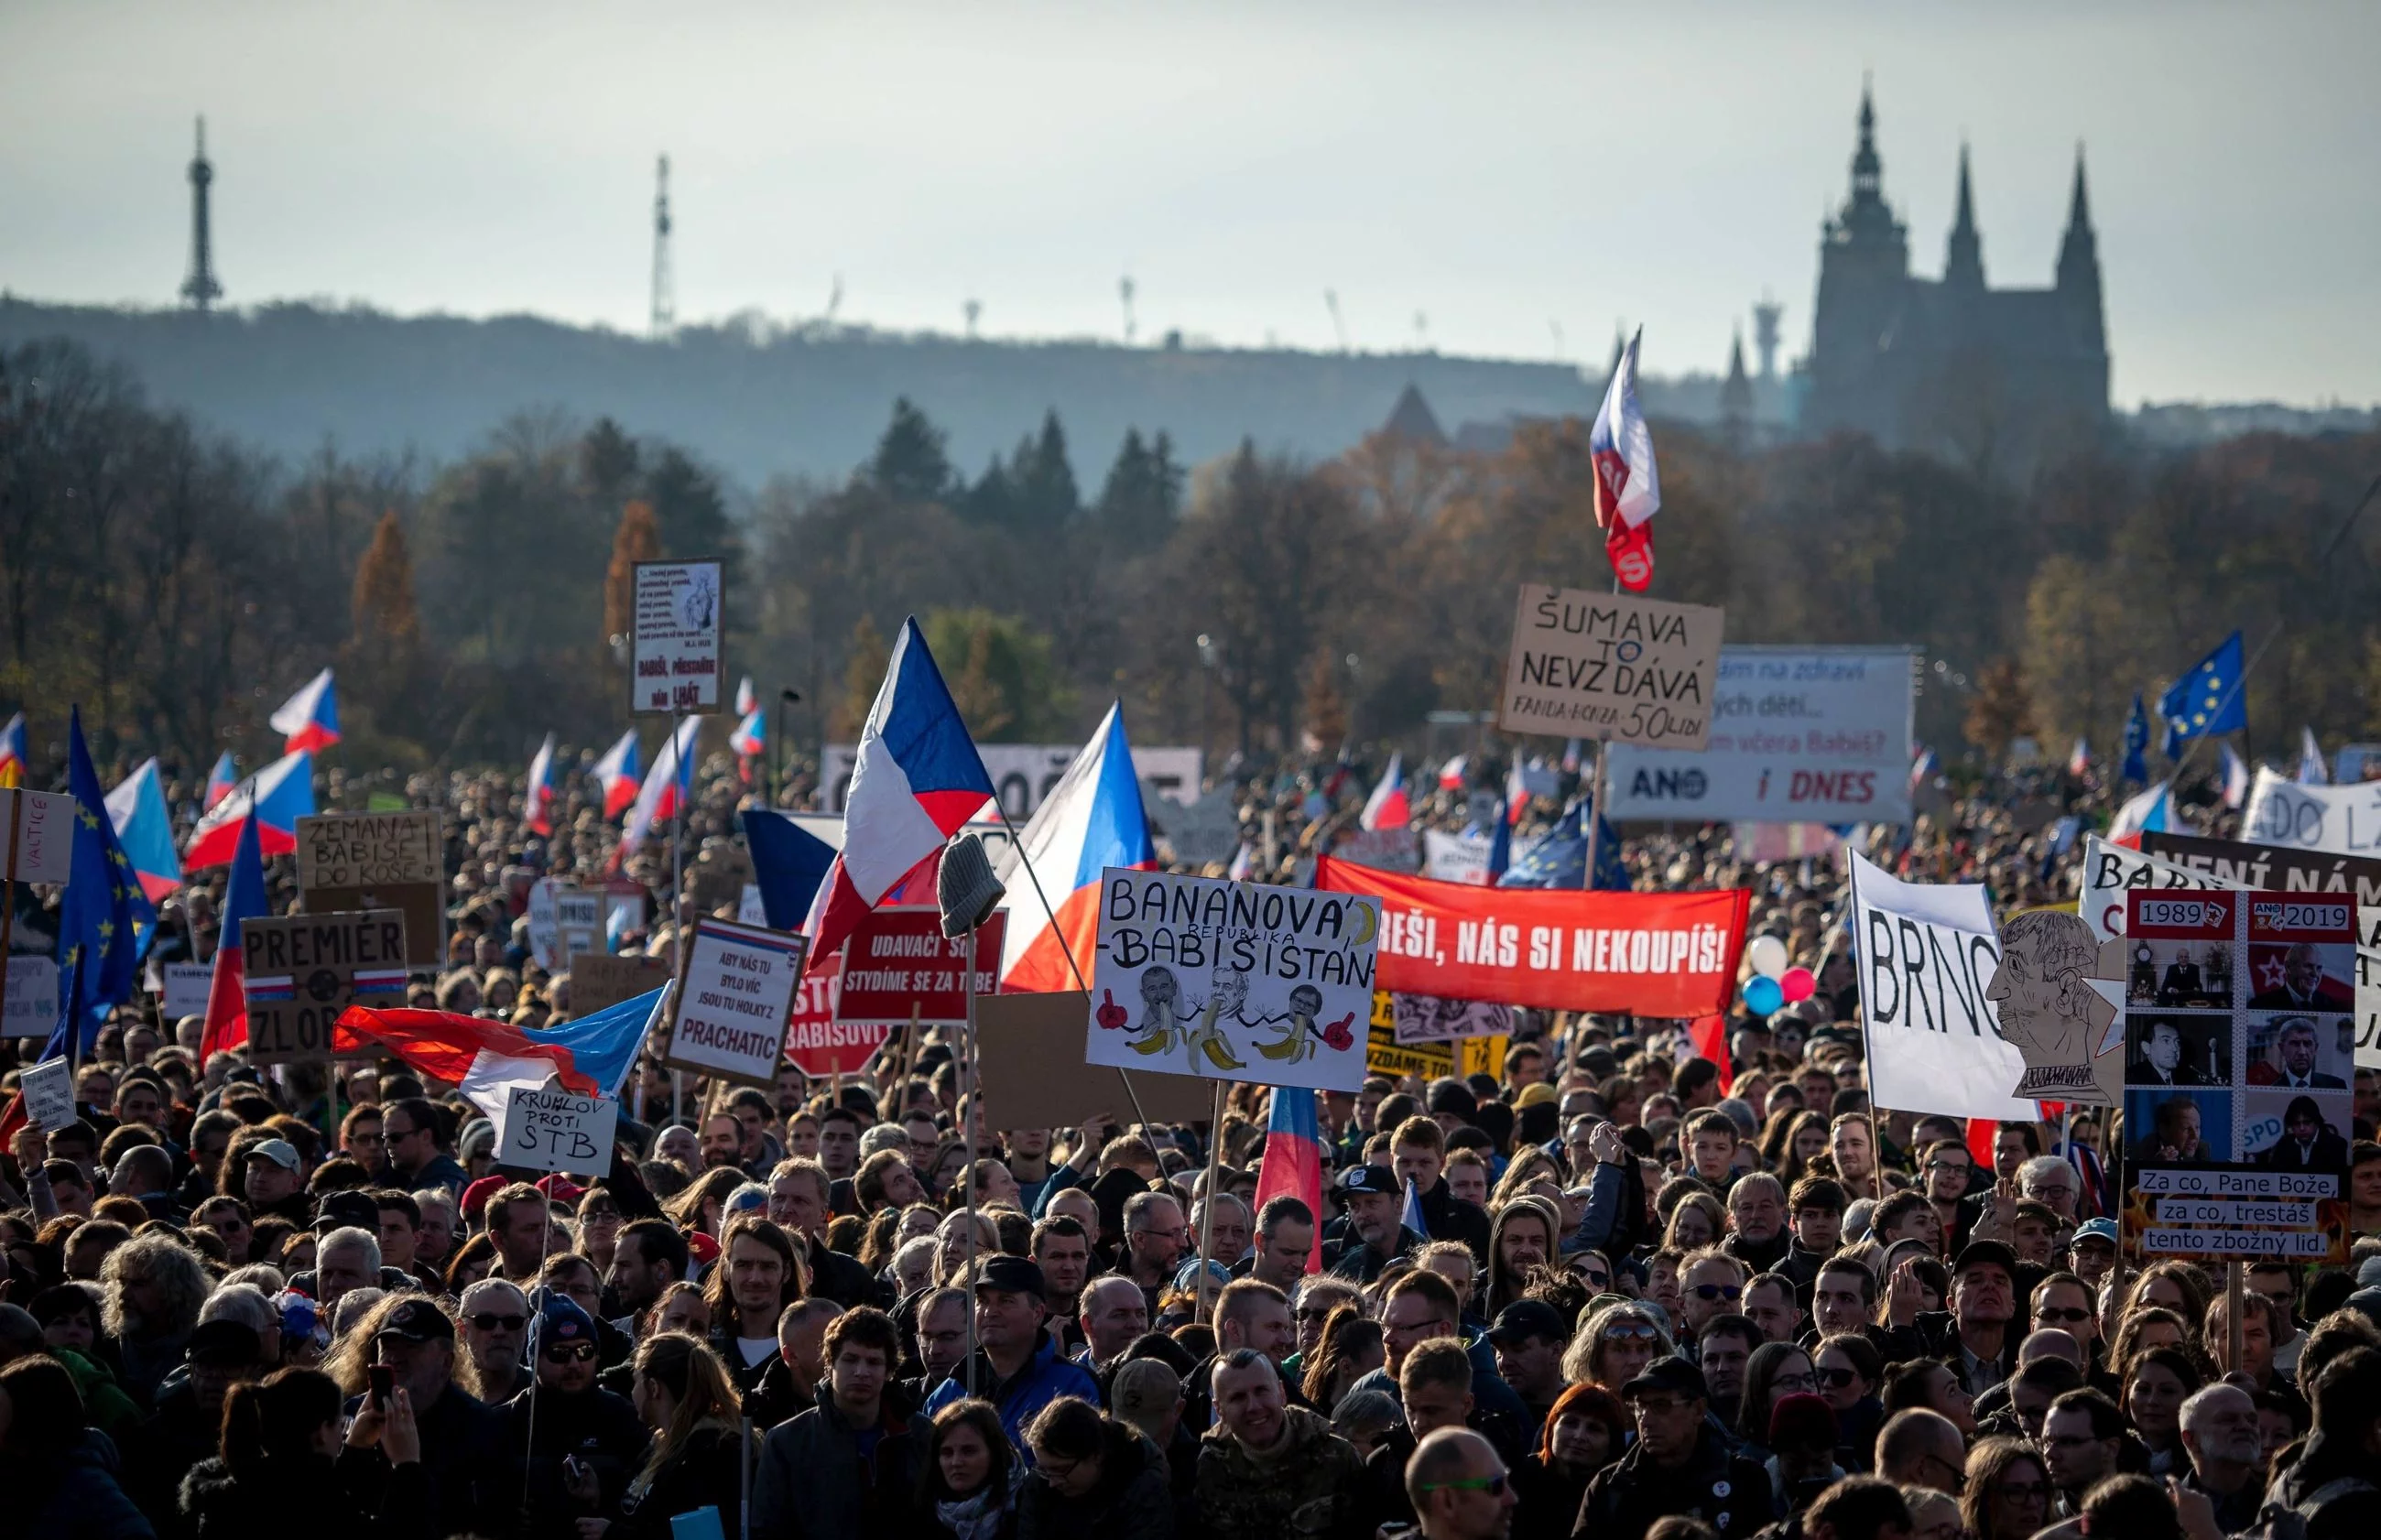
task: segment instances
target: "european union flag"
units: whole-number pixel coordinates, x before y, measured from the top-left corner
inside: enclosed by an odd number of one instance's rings
[[[2179,758],[2182,743],[2203,736],[2216,736],[2246,729],[2245,694],[2241,685],[2244,669],[2241,633],[2236,630],[2178,680],[2161,697],[2159,711],[2167,727],[2162,751],[2170,758]]]
[[[2124,726],[2124,754],[2120,774],[2123,780],[2147,783],[2145,755],[2151,737],[2141,693],[2137,691],[2133,696],[2131,712]]]
[[[63,898],[57,951],[61,1003],[61,1021],[40,1056],[44,1060],[70,1053],[87,1056],[109,1010],[129,999],[137,987],[141,939],[153,930],[156,917],[104,811],[104,793],[87,748],[77,706],[70,720],[69,791],[79,805],[73,840],[71,875]]]
[[[1496,886],[1583,889],[1591,886],[1587,879],[1587,818],[1593,816],[1588,800],[1582,799],[1572,806],[1563,822],[1518,857]],[[1631,886],[1620,858],[1620,838],[1609,822],[1598,822],[1597,860],[1593,888],[1602,891],[1627,891]]]

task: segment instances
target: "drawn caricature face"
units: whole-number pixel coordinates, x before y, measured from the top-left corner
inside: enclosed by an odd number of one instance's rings
[[[2057,1088],[2062,1099],[2113,1106],[2121,1079],[2121,1052],[2102,1065],[2099,1050],[2116,1010],[2087,981],[2099,951],[2087,924],[2075,915],[2038,910],[2014,916],[2003,929],[2001,955],[1985,994],[1996,1005],[1999,1034],[2023,1055],[2028,1073],[2019,1088],[2020,1094],[2045,1095]]]
[[[1323,1001],[1320,991],[1312,985],[1300,984],[1292,990],[1289,996],[1289,1008],[1292,1016],[1303,1023],[1310,1023],[1322,1012]]]
[[[1219,1017],[1239,1017],[1246,1003],[1249,986],[1246,973],[1231,969],[1219,962],[1211,977],[1216,1009]]]
[[[1140,976],[1139,988],[1149,1018],[1156,1021],[1172,1018],[1178,1000],[1178,983],[1172,972],[1162,966],[1147,968]]]

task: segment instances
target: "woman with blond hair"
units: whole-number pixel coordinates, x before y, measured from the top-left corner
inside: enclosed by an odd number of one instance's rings
[[[632,1357],[630,1400],[641,1421],[656,1435],[645,1461],[630,1481],[610,1515],[579,1521],[580,1540],[670,1540],[673,1517],[708,1507],[718,1509],[720,1533],[735,1535],[741,1526],[741,1470],[751,1452],[740,1438],[740,1400],[721,1361],[702,1340],[682,1332],[666,1331],[644,1339]],[[592,1471],[571,1495],[580,1502],[596,1499]]]
[[[1676,1351],[1670,1338],[1651,1310],[1633,1302],[1615,1302],[1592,1314],[1580,1325],[1562,1358],[1562,1373],[1567,1383],[1597,1385],[1616,1395],[1649,1363]]]

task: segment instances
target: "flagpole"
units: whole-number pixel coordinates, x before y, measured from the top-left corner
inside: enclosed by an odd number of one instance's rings
[[[684,716],[674,711],[669,739],[674,811],[672,844],[672,975],[684,977],[683,894],[683,838],[686,818],[686,805],[692,794],[691,777],[685,773],[679,735]],[[684,1070],[672,1069],[672,1120],[681,1115],[684,1098]]]
[[[23,794],[20,788],[11,799],[11,813],[5,883],[0,883],[0,889],[5,889],[5,899],[0,899],[0,1010],[5,1010],[12,939],[16,886],[24,809]],[[79,1024],[75,1035],[79,1036]]]

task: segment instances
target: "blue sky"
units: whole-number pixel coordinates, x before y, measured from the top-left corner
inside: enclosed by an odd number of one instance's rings
[[[231,303],[325,297],[404,312],[534,312],[634,329],[645,316],[653,155],[673,157],[680,317],[816,317],[839,275],[846,321],[956,331],[972,297],[988,336],[1120,335],[1118,276],[1133,275],[1144,339],[1171,327],[1231,345],[1331,346],[1330,288],[1359,347],[1601,361],[1618,322],[1644,324],[1650,372],[1714,369],[1764,288],[1785,302],[1789,356],[1806,346],[1819,217],[1843,193],[1862,72],[1874,76],[1887,195],[1909,222],[1914,265],[1940,270],[1960,141],[1971,142],[1988,279],[1998,285],[2049,282],[2077,141],[2087,145],[2118,398],[2380,402],[2381,6],[2343,4],[1855,5],[1247,4],[389,4],[373,7],[110,0],[16,0],[0,10],[0,287],[51,300],[168,303],[184,273],[190,118],[203,110],[217,169],[216,261]]]

